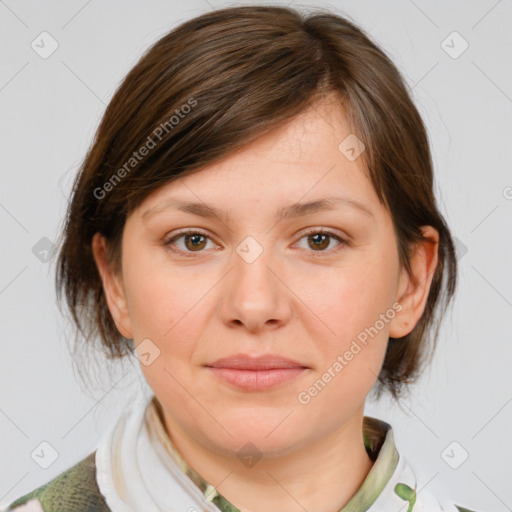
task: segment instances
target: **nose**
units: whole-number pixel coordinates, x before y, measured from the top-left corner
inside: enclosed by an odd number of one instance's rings
[[[242,326],[248,331],[254,333],[264,330],[272,330],[284,325],[288,322],[292,315],[291,291],[287,286],[282,269],[273,257],[270,250],[265,249],[254,261],[245,259],[237,253],[233,255],[233,268],[222,282],[222,287],[217,311],[220,318],[229,327]]]

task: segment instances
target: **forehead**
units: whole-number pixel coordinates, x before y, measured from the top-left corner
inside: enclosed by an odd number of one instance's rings
[[[369,209],[378,210],[380,204],[367,173],[363,155],[357,158],[348,158],[344,142],[355,135],[345,111],[339,102],[330,96],[317,102],[301,114],[263,135],[219,161],[185,177],[164,185],[150,195],[137,209],[137,216],[146,218],[149,211],[154,211],[176,203],[176,200],[205,204],[225,210],[262,212],[272,208],[273,212],[293,202],[308,202],[328,196],[341,195],[349,201],[365,203]]]

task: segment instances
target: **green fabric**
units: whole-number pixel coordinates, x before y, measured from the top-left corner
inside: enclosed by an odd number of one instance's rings
[[[49,482],[11,503],[5,512],[8,512],[34,498],[38,499],[42,506],[44,512],[110,512],[110,509],[104,500],[96,483],[95,470],[95,451],[87,457],[66,471]],[[366,512],[378,495],[371,491],[371,497],[365,500],[367,479],[363,485],[349,502],[340,512]],[[239,510],[219,494],[214,491],[212,496],[208,494],[213,487],[206,483],[203,491],[222,512],[239,512]],[[396,494],[410,503],[408,510],[413,511],[414,501],[416,493],[404,484],[398,484],[395,490]],[[457,509],[461,512],[475,512],[473,511],[456,505]]]
[[[12,502],[5,511],[9,511],[15,507],[21,505],[34,498],[38,499],[45,512],[106,512],[110,511],[97,485],[96,478],[95,451],[75,465],[59,475],[49,482]]]

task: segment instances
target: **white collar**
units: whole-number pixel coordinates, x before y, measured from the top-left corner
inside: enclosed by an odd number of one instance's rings
[[[141,393],[131,407],[124,411],[109,432],[102,438],[96,452],[97,483],[106,501],[113,512],[178,512],[189,511],[219,512],[219,508],[208,500],[200,489],[184,471],[184,466],[188,466],[173,448],[163,426],[154,420],[156,414],[153,402],[154,394],[146,395]],[[384,440],[374,464],[358,492],[340,512],[380,512],[399,511],[406,512],[410,504],[396,494],[395,488],[399,483],[418,490],[417,480],[409,464],[396,450],[391,426],[384,422],[369,418],[387,427]],[[443,501],[443,505],[426,490],[418,491],[412,512],[459,512],[455,505]],[[210,489],[205,493],[211,498]],[[373,503],[367,508],[368,500]]]

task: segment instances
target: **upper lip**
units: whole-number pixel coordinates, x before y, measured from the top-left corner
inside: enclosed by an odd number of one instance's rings
[[[288,358],[277,355],[266,355],[258,357],[254,357],[246,354],[237,354],[219,359],[212,363],[206,364],[207,367],[224,368],[230,368],[242,370],[262,370],[286,368],[307,368],[307,366]]]

